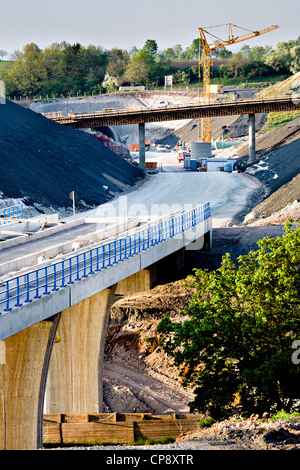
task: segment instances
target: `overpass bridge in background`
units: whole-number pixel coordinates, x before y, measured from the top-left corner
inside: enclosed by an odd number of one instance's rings
[[[124,110],[122,109],[106,109],[100,112],[85,113],[78,114],[58,115],[58,113],[45,113],[44,115],[50,119],[60,124],[70,126],[75,129],[84,128],[95,128],[105,126],[111,126],[135,124],[139,124],[139,163],[141,168],[145,169],[145,124],[149,123],[164,122],[176,120],[196,119],[248,114],[249,116],[249,163],[253,162],[255,158],[255,114],[260,113],[291,111],[295,111],[300,109],[300,96],[289,97],[266,99],[251,99],[220,102],[216,102],[208,104],[201,103],[197,104],[170,106],[155,108],[141,108]]]
[[[169,269],[174,271],[182,265],[185,250],[209,249],[212,235],[212,223],[210,204],[206,203],[191,210],[181,210],[163,217],[151,217],[108,220],[87,218],[61,223],[57,220],[39,220],[44,226],[48,222],[49,228],[30,233],[27,228],[36,220],[23,220],[19,210],[0,220],[6,224],[2,234],[12,233],[8,240],[0,243],[0,449],[15,450],[43,448],[43,414],[70,413],[90,413],[102,411],[102,372],[105,338],[110,308],[116,295],[123,295],[144,291],[152,287],[159,263],[168,264]],[[22,234],[17,235],[16,224],[22,224]],[[73,241],[78,242],[78,247],[74,249]]]

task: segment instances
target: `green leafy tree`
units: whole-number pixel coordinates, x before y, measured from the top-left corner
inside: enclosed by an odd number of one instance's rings
[[[193,40],[191,45],[186,49],[186,54],[187,60],[199,60],[199,46],[200,38],[197,38]],[[202,43],[200,43],[200,55],[203,48],[202,45]]]
[[[300,37],[296,40],[291,40],[287,42],[281,42],[277,43],[276,49],[271,51],[266,58],[266,64],[270,66],[277,72],[286,73],[290,72],[295,73],[293,70],[297,70],[297,60],[296,56],[298,55],[297,50],[297,46],[300,46]]]
[[[176,59],[177,58],[175,54],[175,52],[173,48],[170,47],[168,48],[162,52],[161,53],[161,54],[166,62],[170,62]]]
[[[295,226],[287,223],[282,237],[274,238],[266,237],[258,242],[259,249],[238,258],[237,265],[228,254],[224,256],[220,267],[217,271],[195,270],[195,274],[186,280],[187,287],[194,290],[194,294],[180,322],[173,322],[167,315],[157,327],[162,339],[162,347],[174,360],[174,364],[184,369],[184,384],[191,383],[195,388],[195,399],[190,405],[192,410],[209,413],[217,419],[225,416],[234,400],[239,397],[244,414],[284,409],[289,412],[300,397],[300,366],[292,361],[292,344],[300,339],[300,228],[299,223]]]
[[[271,46],[258,46],[250,47],[250,46],[246,44],[241,47],[241,48],[239,52],[243,55],[242,56],[245,60],[252,61],[262,61],[266,59],[267,55],[271,52],[272,48]]]
[[[300,45],[295,45],[291,50],[291,60],[290,71],[294,74],[295,74],[300,71]]]
[[[181,60],[182,58],[183,53],[184,51],[181,45],[179,44],[177,44],[173,46],[174,58],[177,60]]]
[[[179,70],[174,74],[173,78],[175,85],[176,83],[183,84],[188,84],[190,81],[190,72],[187,68],[187,70]]]
[[[19,54],[13,66],[6,70],[4,78],[7,88],[7,93],[10,94],[11,90],[19,92],[25,96],[32,96],[36,94],[41,90],[44,81],[47,77],[47,70],[43,58],[42,52],[35,43],[30,43],[23,47],[23,52]]]
[[[119,86],[122,83],[124,74],[129,63],[130,57],[129,58],[129,54],[126,50],[116,49],[118,48],[114,48],[110,51],[109,55],[108,64],[106,70],[106,71],[109,75],[118,78],[118,82]]]
[[[14,55],[15,62],[6,73],[4,78],[8,94],[17,95],[26,95],[33,96],[39,94],[44,97],[48,95],[55,95],[56,96],[80,93],[92,93],[101,90],[101,83],[104,78],[106,70],[108,56],[108,52],[103,50],[101,47],[96,47],[91,45],[85,48],[78,43],[72,45],[64,41],[60,43],[53,43],[42,51],[34,44],[29,44],[24,47],[23,52],[16,51]]]
[[[155,40],[147,39],[143,47],[143,50],[149,54],[154,60],[158,51],[158,45],[156,41]]]
[[[155,66],[155,62],[153,57],[149,53],[142,49],[137,52],[131,59],[124,76],[124,79],[129,81],[133,86],[140,85],[145,85],[151,82],[152,77],[151,76],[154,71]]]
[[[233,55],[232,51],[230,51],[224,47],[222,46],[214,51],[215,53],[215,58],[218,60],[229,60],[231,59]]]

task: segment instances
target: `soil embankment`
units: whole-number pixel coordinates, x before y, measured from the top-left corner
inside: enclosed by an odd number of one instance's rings
[[[23,200],[26,206],[32,207],[41,212],[57,211],[62,212],[72,208],[72,202],[69,196],[71,191],[75,191],[76,205],[79,210],[85,210],[111,200],[116,193],[122,192],[126,188],[131,187],[145,175],[140,169],[112,151],[100,142],[92,135],[60,125],[31,110],[8,101],[0,107],[1,184],[0,188],[3,204],[7,205],[7,200]]]

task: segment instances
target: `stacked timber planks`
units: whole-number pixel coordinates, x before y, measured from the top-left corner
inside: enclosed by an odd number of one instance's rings
[[[60,414],[44,415],[43,426],[43,437],[44,444],[62,445],[75,444],[91,444],[100,443],[123,444],[133,443],[139,439],[158,439],[166,437],[176,437],[198,428],[198,423],[203,417],[203,415],[197,414],[178,415],[174,414],[162,415],[153,415],[150,413],[88,413],[82,413],[80,414]]]

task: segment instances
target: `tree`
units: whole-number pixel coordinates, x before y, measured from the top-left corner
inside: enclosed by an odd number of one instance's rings
[[[188,60],[199,60],[199,46],[200,38],[197,38],[193,40],[191,45],[186,49],[186,56]],[[200,43],[200,55],[203,48],[202,43]]]
[[[161,60],[163,60],[167,62],[170,62],[176,59],[175,53],[173,49],[173,48],[170,47],[160,53]]]
[[[14,63],[6,73],[4,78],[7,86],[7,93],[13,95],[29,95],[33,96],[39,94],[44,97],[48,95],[63,96],[70,94],[79,94],[99,92],[101,89],[101,84],[105,76],[108,56],[108,52],[99,47],[91,45],[85,48],[78,43],[72,45],[64,41],[60,43],[54,43],[47,47],[42,52],[35,43],[29,44],[24,47],[23,52],[16,51],[14,54]]]
[[[243,45],[240,50],[240,52],[245,60],[254,61],[262,61],[266,59],[267,55],[271,52],[272,48],[272,47],[267,45],[265,46],[257,46],[251,47],[248,45]]]
[[[294,226],[287,222],[283,236],[272,239],[267,237],[258,242],[259,249],[238,258],[237,266],[228,254],[224,256],[220,268],[211,272],[199,269],[195,270],[195,274],[186,280],[187,287],[194,290],[194,294],[185,312],[181,322],[172,322],[169,316],[161,321],[158,328],[162,341],[162,347],[174,360],[174,364],[183,368],[184,383],[195,385],[195,399],[190,405],[192,410],[210,413],[212,417],[218,419],[225,416],[234,399],[238,397],[245,415],[255,412],[284,409],[289,412],[300,397],[300,366],[292,361],[292,345],[300,339],[300,227],[299,222]]]
[[[227,60],[231,59],[233,55],[232,51],[230,51],[224,47],[223,46],[215,50],[215,55],[217,60]]]
[[[110,51],[106,72],[111,76],[118,78],[118,83],[121,84],[124,74],[129,63],[129,54],[125,49],[124,51],[120,49],[114,48]]]
[[[47,77],[47,70],[43,60],[43,56],[41,51],[35,43],[31,43],[24,46],[23,51],[17,58],[12,67],[7,70],[4,79],[7,83],[7,91],[9,95],[11,91],[10,87],[17,90],[25,96],[32,96],[36,94],[41,90],[43,82]]]
[[[2,61],[3,59],[7,54],[8,53],[4,50],[1,50],[0,48],[0,56]]]
[[[143,50],[149,54],[154,60],[158,51],[158,46],[156,41],[155,40],[147,39],[143,47]]]
[[[154,72],[155,62],[153,58],[149,53],[142,49],[140,50],[132,57],[124,75],[124,79],[129,81],[133,86],[138,85],[145,85],[151,81],[151,74]]]
[[[295,74],[300,71],[300,45],[297,45],[292,48],[291,49],[291,62],[290,69],[293,74]]]
[[[296,40],[291,40],[287,42],[281,42],[277,43],[276,49],[271,51],[266,58],[266,64],[270,66],[277,72],[287,73],[289,72],[296,73],[292,71],[297,69],[297,59],[294,55],[298,52],[292,52],[295,47],[297,51],[297,46],[300,46],[300,37]]]
[[[233,76],[236,77],[242,75],[243,75],[243,69],[245,61],[244,57],[243,59],[243,55],[240,51],[238,52],[237,52],[232,55],[232,59],[230,63],[227,67],[228,73],[229,71],[229,76]]]
[[[183,52],[184,52],[182,46],[180,44],[176,44],[173,48],[174,58],[178,60],[181,60]]]
[[[105,77],[102,83],[102,87],[109,93],[111,93],[117,90],[118,86],[118,78],[111,76],[107,73],[106,73]]]
[[[173,75],[173,79],[175,85],[177,83],[182,84],[186,84],[190,83],[190,70],[179,70]]]

